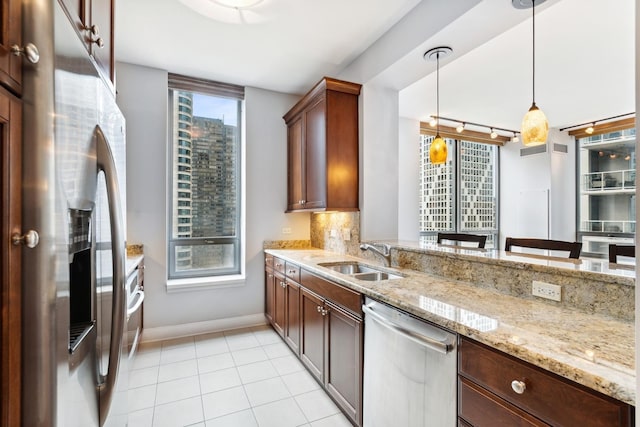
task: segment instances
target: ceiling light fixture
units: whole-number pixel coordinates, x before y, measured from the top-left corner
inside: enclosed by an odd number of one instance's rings
[[[532,69],[532,104],[530,108],[523,118],[521,132],[524,146],[532,146],[545,144],[548,136],[548,122],[544,113],[536,106],[535,99],[535,7],[536,3],[541,3],[545,0],[531,0],[532,14],[532,49],[533,66]]]
[[[431,120],[429,123],[451,122],[459,124],[455,129],[456,132],[460,133],[464,131],[475,132],[477,127],[485,128],[496,135],[491,139],[496,139],[500,134],[496,131],[499,131],[513,134],[515,138],[514,142],[518,142],[519,138],[516,136],[519,132],[515,130],[482,124],[465,120],[464,121],[456,118],[452,118],[441,116],[430,116]],[[467,128],[471,125],[471,129]],[[450,129],[453,131],[453,128]]]
[[[593,122],[590,126],[585,129],[585,132],[590,135],[593,134],[594,130],[595,122]]]
[[[498,135],[493,128],[491,128],[491,132],[490,135],[491,139],[496,139]]]
[[[607,122],[629,116],[635,115],[635,111],[630,113],[622,114],[587,122],[569,126],[558,129],[561,131],[578,128],[588,125],[584,130],[585,133],[590,135],[594,133],[596,124],[600,122],[602,126],[609,123],[602,123]]]
[[[518,138],[517,133],[513,132],[512,142],[516,143],[519,142],[519,136]]]
[[[432,127],[436,127],[436,126],[438,123],[437,119],[434,117],[430,120],[429,125]]]
[[[436,136],[430,145],[429,152],[430,161],[434,164],[442,164],[446,162],[447,158],[447,145],[445,140],[440,136],[439,131],[439,63],[440,59],[448,56],[452,53],[452,49],[449,47],[440,46],[429,50],[423,55],[424,60],[436,61],[436,89],[437,111]]]

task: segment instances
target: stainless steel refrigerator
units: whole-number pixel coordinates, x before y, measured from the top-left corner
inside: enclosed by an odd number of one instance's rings
[[[95,63],[88,55],[78,35],[56,0],[31,0],[23,3],[23,35],[25,40],[35,44],[41,53],[38,63],[25,66],[23,88],[24,138],[23,223],[40,234],[39,244],[23,253],[23,425],[28,426],[125,426],[127,422],[127,372],[126,341],[123,337],[126,325],[124,193],[125,123],[108,86],[99,76]]]

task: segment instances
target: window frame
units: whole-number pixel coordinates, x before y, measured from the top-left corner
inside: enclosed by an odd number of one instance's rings
[[[244,91],[243,87],[177,75],[169,73],[168,90],[168,136],[167,141],[168,161],[167,195],[168,199],[167,208],[168,215],[167,228],[167,276],[169,283],[180,281],[189,286],[199,283],[212,282],[222,282],[242,278],[245,268],[244,264],[245,196],[245,147]],[[174,226],[180,227],[179,218],[174,218],[174,210],[180,208],[178,199],[174,208],[174,192],[180,191],[176,186],[177,175],[185,172],[176,168],[180,163],[174,163],[177,148],[175,138],[179,132],[186,131],[174,122],[174,116],[181,113],[174,110],[174,99],[178,92],[188,92],[201,95],[232,99],[237,101],[237,132],[234,143],[236,148],[234,173],[236,177],[235,184],[236,205],[235,224],[235,235],[229,236],[221,235],[201,237],[173,237]],[[178,257],[175,249],[181,246],[213,246],[232,244],[233,266],[226,268],[209,268],[180,271],[177,267]],[[189,187],[193,186],[193,176],[190,177]],[[193,147],[187,149],[193,153]],[[192,204],[188,209],[194,209]]]

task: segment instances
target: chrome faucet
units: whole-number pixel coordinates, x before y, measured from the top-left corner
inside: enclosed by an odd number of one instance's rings
[[[390,250],[391,248],[389,244],[381,244],[383,249],[382,251],[374,246],[370,244],[364,243],[360,245],[360,249],[364,251],[366,250],[370,250],[382,257],[386,261],[386,266],[391,267],[391,255]]]

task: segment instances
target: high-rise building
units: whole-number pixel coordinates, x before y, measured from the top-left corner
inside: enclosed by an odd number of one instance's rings
[[[173,134],[174,146],[173,159],[173,175],[174,179],[173,198],[173,216],[174,220],[172,233],[175,238],[185,238],[192,237],[193,218],[192,205],[192,149],[193,115],[193,97],[191,93],[187,92],[176,91],[173,100],[174,121]],[[189,269],[193,263],[191,246],[177,246],[175,256],[177,269]]]

